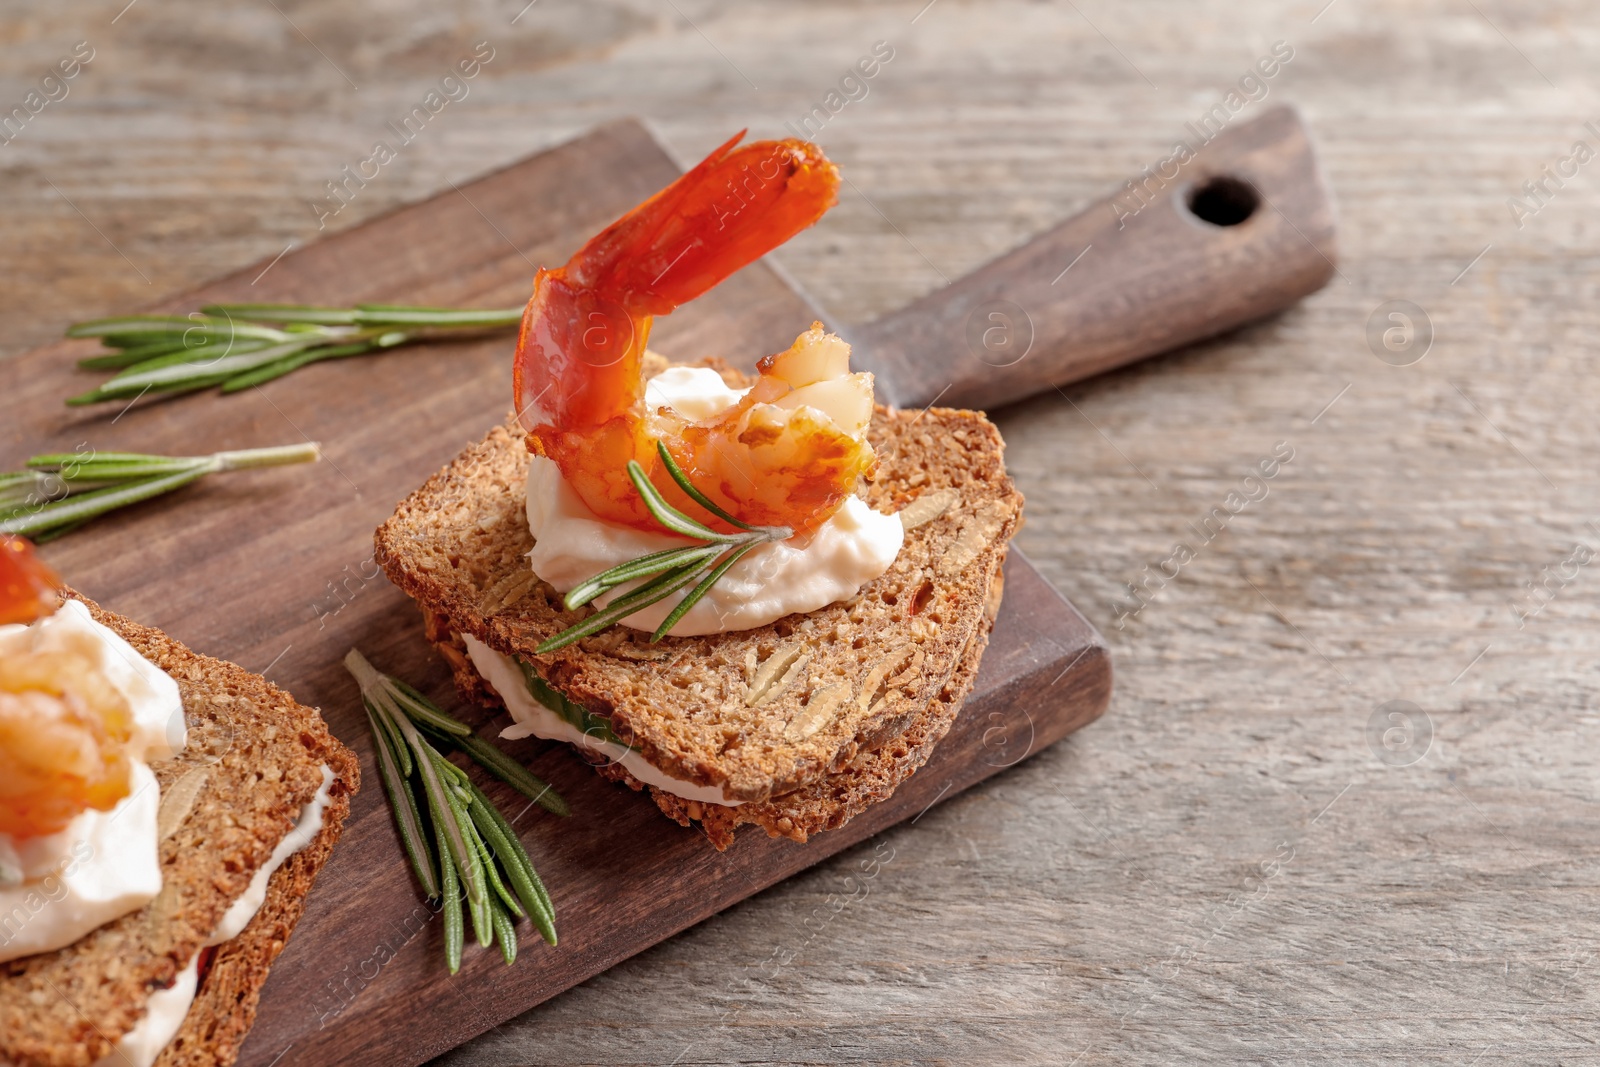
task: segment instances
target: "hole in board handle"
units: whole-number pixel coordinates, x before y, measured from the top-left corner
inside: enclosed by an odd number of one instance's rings
[[[1253,216],[1260,204],[1260,195],[1249,182],[1225,174],[1208,178],[1188,190],[1184,198],[1185,205],[1191,214],[1202,221],[1218,227],[1239,226]]]

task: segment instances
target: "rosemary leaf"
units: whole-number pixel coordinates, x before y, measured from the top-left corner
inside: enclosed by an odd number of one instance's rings
[[[171,349],[181,346],[185,336],[177,330],[154,333],[107,334],[101,338],[101,343],[109,349],[142,349],[158,342]]]
[[[135,401],[147,393],[153,392],[170,396],[175,396],[190,392],[202,390],[227,380],[227,373],[213,374],[196,374],[193,378],[180,383],[160,388],[148,386],[135,390],[104,387],[68,398],[65,402],[68,406],[84,406],[116,400]]]
[[[441,779],[435,760],[437,755],[419,735],[407,716],[400,712],[396,717],[397,723],[408,744],[412,747],[417,768],[428,795],[430,814],[449,849],[449,858],[456,864],[468,900],[475,908],[483,902],[483,887],[480,880],[474,877],[476,862],[457,817],[452,794]]]
[[[437,850],[442,859],[441,866],[441,885],[444,925],[444,941],[447,965],[451,975],[458,973],[461,965],[464,942],[464,924],[459,880],[444,839],[443,830],[435,823]]]
[[[222,384],[221,393],[227,394],[274,380],[311,363],[363,354],[374,351],[378,346],[370,341],[351,344],[311,348],[228,379]]]
[[[70,469],[75,471],[87,463],[95,463],[113,465],[129,465],[166,464],[173,467],[188,464],[201,457],[181,456],[177,457],[138,453],[106,452],[93,450],[68,453],[40,454],[29,458],[26,464],[30,469],[62,471]]]
[[[442,327],[498,327],[519,325],[524,315],[525,307],[490,310],[470,310],[373,304],[357,305],[354,321],[361,324],[399,324]]]
[[[412,775],[414,765],[409,747],[387,712],[382,709],[364,693],[361,699],[368,712],[384,730],[392,752],[399,763],[401,773],[406,779]]]
[[[27,470],[0,474],[0,516],[9,514],[12,510],[42,503],[65,496],[69,491],[65,483],[58,475],[48,471]]]
[[[273,303],[227,303],[209,305],[195,315],[129,315],[73,324],[66,333],[71,338],[98,338],[110,351],[78,361],[83,369],[119,371],[102,386],[68,399],[70,405],[79,406],[140,396],[147,392],[184,393],[220,386],[225,395],[268,382],[315,363],[369,353],[457,331],[477,332],[518,326],[525,309],[460,309],[367,303],[345,308]]]
[[[492,917],[496,938],[501,948],[503,959],[508,966],[513,964],[516,958],[518,948],[513,918],[507,912],[506,908],[496,903],[492,910]]]
[[[164,331],[160,333],[138,333],[122,335],[116,334],[107,334],[100,337],[102,344],[109,348],[124,350],[151,346],[158,343],[167,347],[176,347],[181,341],[181,335]]]
[[[525,909],[550,945],[557,944],[553,905],[526,852],[509,823],[485,795],[483,804],[475,806],[475,814],[480,807],[484,820],[477,825],[488,835],[489,831],[484,829],[486,823],[492,823],[497,832],[497,852]],[[515,860],[521,874],[512,870],[510,860]]]
[[[527,872],[532,867],[518,839],[504,830],[501,825],[490,813],[494,809],[487,797],[474,787],[476,799],[480,801],[471,808],[471,816],[485,844],[501,862],[518,900],[517,915],[543,913],[546,907],[535,891]]]
[[[172,474],[198,470],[209,473],[211,460],[207,457],[132,456],[125,458],[115,458],[75,454],[63,462],[53,462],[64,457],[50,456],[31,457],[26,463],[30,468],[54,474],[70,486],[86,482],[121,482],[158,475]]]
[[[641,465],[631,459],[627,466],[628,475],[646,506],[658,523],[671,532],[705,541],[724,542],[733,542],[747,535],[719,533],[681,513],[671,506],[648,479]]]
[[[368,716],[374,742],[375,757],[401,842],[425,895],[434,899],[440,895],[440,886],[435,872],[433,855],[422,827],[419,810],[405,775],[397,765],[388,728],[379,724],[378,715],[369,703]]]
[[[65,336],[73,338],[95,338],[114,337],[118,339],[144,338],[143,343],[151,343],[160,338],[170,338],[176,343],[182,343],[184,338],[211,337],[258,338],[268,340],[282,340],[282,332],[266,327],[219,318],[155,315],[130,315],[77,323],[68,328]]]
[[[447,789],[443,800],[450,807],[451,816],[459,827],[465,850],[458,872],[467,891],[467,907],[476,939],[481,947],[490,947],[493,933],[489,918],[490,895],[484,884],[486,878],[478,848],[478,833],[468,814],[466,805],[454,789]],[[479,891],[474,895],[469,888],[475,883]]]
[[[705,596],[719,579],[740,559],[762,542],[750,542],[730,550],[709,574],[694,589],[684,596],[680,602],[666,617],[653,633],[650,639],[651,643],[659,642],[696,603]]]
[[[473,820],[474,830],[473,839],[478,849],[481,862],[493,894],[491,898],[491,906],[497,902],[502,904],[518,918],[526,917],[524,910],[510,890],[506,886],[499,873],[494,850],[482,835],[481,829],[473,812],[482,804],[475,801],[467,806],[468,814]]]
[[[558,945],[558,936],[554,921],[554,913],[553,904],[546,889],[525,853],[519,852],[523,876],[527,878],[533,894],[532,900],[538,904],[538,908],[533,908],[528,899],[523,899],[524,906],[528,911],[529,917],[539,931],[542,937],[550,946]],[[500,821],[503,832],[510,833],[510,829],[501,817]]]
[[[128,365],[111,381],[116,381],[130,375],[139,375],[166,367],[179,366],[210,369],[216,362],[226,357],[257,352],[269,347],[269,342],[260,340],[237,341],[232,338],[196,346],[175,348],[161,353],[154,353],[146,358]]]
[[[396,678],[389,678],[388,682],[395,691],[396,698],[415,718],[423,721],[449,734],[460,736],[470,736],[473,730],[465,723],[445,713],[414,688]]]
[[[356,310],[352,308],[341,308],[269,303],[210,304],[200,310],[207,316],[287,323],[302,323],[324,325],[353,324],[356,320]]]
[[[102,393],[98,388],[84,393],[68,397],[65,401],[66,406],[84,406],[103,402],[117,398],[112,395]]]
[[[675,581],[684,573],[698,573],[708,567],[713,554],[697,564],[692,561],[657,576],[615,596],[606,607],[645,606],[659,598],[653,596],[662,586]],[[721,545],[713,545],[708,547],[720,549]]]
[[[582,638],[605,629],[642,608],[661,600],[695,581],[704,569],[702,564],[689,564],[667,573],[629,594],[614,601],[604,609],[541,643],[535,652],[544,654],[564,648]]]
[[[314,344],[316,338],[304,338],[248,352],[235,354],[204,362],[186,361],[169,364],[142,371],[135,367],[121,373],[102,385],[98,392],[105,397],[126,397],[150,390],[163,391],[219,384],[236,375],[271,363]]]
[[[567,610],[575,610],[612,588],[630,581],[646,577],[693,562],[705,562],[723,550],[720,544],[662,550],[637,558],[594,576],[567,593],[563,602]]]
[[[227,380],[227,373],[221,374],[197,375],[191,380],[161,388],[147,387],[137,391],[130,397],[125,391],[97,389],[65,399],[65,405],[75,407],[119,400],[132,402],[151,392],[171,397],[206,389]]]
[[[207,456],[164,456],[135,453],[78,452],[37,455],[26,461],[30,470],[0,475],[0,532],[26,533],[37,538],[52,538],[108,512],[173,490],[214,472],[315,461],[320,458],[320,447],[311,441],[295,445],[220,452]]]
[[[728,513],[692,484],[684,472],[671,455],[664,442],[657,440],[658,453],[668,474],[683,491],[698,504],[722,520],[747,531],[755,531],[757,527],[747,524]]]
[[[111,511],[167,493],[199,479],[207,473],[206,468],[191,468],[171,474],[146,478],[115,486],[95,490],[42,505],[32,509],[22,508],[0,517],[0,532],[33,535],[36,539],[59,527],[78,524]]]
[[[570,809],[562,797],[548,785],[494,745],[471,734],[464,736],[449,734],[423,723],[419,727],[435,739],[458,747],[482,767],[551,813],[561,817],[570,817]]]
[[[464,789],[470,782],[470,778],[465,771],[441,754],[430,747],[430,752],[440,773],[444,775],[452,786],[458,790]]]
[[[317,350],[312,349],[265,365],[224,380],[220,383],[219,393],[226,395],[234,393],[275,380],[288,374],[316,360],[312,358]],[[370,350],[369,346],[353,346],[362,351]]]
[[[80,369],[91,370],[113,370],[122,369],[155,357],[168,354],[178,349],[169,342],[161,341],[153,343],[146,343],[102,355],[80,359],[77,364]]]

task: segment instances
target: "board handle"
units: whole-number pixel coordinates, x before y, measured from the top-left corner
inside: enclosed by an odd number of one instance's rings
[[[1147,169],[1113,195],[954,283],[851,333],[880,376],[879,393],[901,407],[940,405],[989,409],[1205,338],[1285,308],[1323,285],[1336,270],[1336,217],[1306,127],[1294,108],[1282,106],[1216,135],[1184,162],[1175,144],[1168,159]],[[1185,147],[1191,149],[1206,133],[1192,125],[1185,130]]]

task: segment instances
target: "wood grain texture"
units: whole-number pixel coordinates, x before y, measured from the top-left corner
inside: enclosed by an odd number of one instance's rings
[[[420,902],[380,794],[355,801],[349,835],[270,977],[241,1064],[372,1061],[408,1065],[449,1049],[758,891],[1020,762],[1101,715],[1110,697],[1110,662],[1100,635],[1016,553],[1006,567],[1008,592],[964,713],[925,766],[886,801],[802,847],[751,831],[719,855],[694,830],[668,829],[649,799],[601,780],[559,744],[513,746],[567,797],[577,814],[571,822],[536,817],[522,830],[556,902],[562,944],[507,971],[497,953],[475,953],[453,979],[442,967],[442,930]],[[164,305],[173,309],[247,300],[500,305],[499,291],[527,285],[523,246],[544,262],[561,262],[595,231],[673,178],[677,168],[644,126],[621,120],[521,163],[272,261],[259,263]],[[72,358],[93,345],[65,341],[0,364],[0,385],[13,404],[6,465],[16,467],[47,439],[106,451],[111,435],[136,434],[140,449],[176,455],[274,411],[294,434],[314,434],[356,498],[395,499],[416,487],[384,462],[432,454],[434,441],[413,429],[421,416],[467,426],[506,406],[509,337],[435,345],[402,364],[345,362],[342,375],[298,375],[227,401],[179,396],[72,412],[59,404],[80,386]],[[357,510],[328,508],[295,525],[273,521],[289,499],[264,486],[248,503],[212,497],[240,532],[205,543],[188,527],[224,517],[198,493],[125,512],[46,552],[49,559],[87,589],[126,588],[156,596],[193,580],[192,562],[203,553],[265,578],[272,560],[289,559],[306,574],[335,573],[328,598],[269,639],[330,649],[361,647],[382,668],[411,680],[448,673],[425,639],[421,614],[366,561],[350,571],[344,563],[374,525]],[[730,279],[655,338],[663,354],[715,356],[745,370],[822,314],[771,269],[758,263]],[[263,620],[296,605],[277,582],[260,582],[189,607],[182,622],[211,630],[215,655],[243,658]],[[275,661],[283,686],[321,705],[329,726],[371,764],[371,746],[351,681],[328,654],[302,674]],[[181,543],[185,554],[166,570],[106,547],[129,540]],[[532,806],[501,786],[498,799],[521,818]],[[446,996],[472,1008],[433,1017],[431,1010]],[[509,720],[487,723],[490,737]]]
[[[808,112],[879,39],[896,57],[819,135],[853,182],[825,224],[780,250],[781,264],[844,323],[862,323],[924,295],[1059,223],[1170,153],[1172,142],[1281,38],[1296,50],[1259,105],[1294,102],[1310,122],[1339,211],[1341,276],[1278,320],[999,413],[1029,515],[1019,540],[1044,574],[1102,627],[1118,663],[1118,694],[1102,722],[880,839],[896,852],[863,892],[858,874],[877,842],[856,848],[615,968],[446,1057],[450,1065],[962,1062],[1543,1064],[1594,1059],[1600,848],[1595,792],[1600,621],[1592,566],[1519,630],[1509,606],[1593,531],[1599,233],[1592,162],[1519,229],[1506,200],[1567,155],[1600,109],[1592,68],[1600,14],[1571,0],[1268,3],[1263,0],[961,2],[844,4],[605,2],[507,2],[278,3],[298,28],[361,86],[356,93],[270,5],[135,5],[64,0],[4,19],[0,88],[12,103],[80,38],[100,47],[88,73],[0,153],[0,303],[11,353],[54,338],[63,324],[197,284],[317,234],[307,202],[481,38],[499,50],[482,75],[330,225],[344,228],[625,114],[645,114],[684,161],[700,157],[740,124],[770,136]],[[1119,631],[1112,605],[1283,439],[1297,457],[1148,607]],[[1374,307],[1402,297],[1426,308],[1438,336],[1428,357],[1406,369],[1378,362],[1364,337]],[[1431,717],[1434,744],[1417,765],[1390,768],[1373,755],[1364,732],[1377,705],[1411,699]],[[251,573],[199,558],[194,589],[279,581],[306,612],[338,574],[299,576],[288,562]],[[329,469],[261,474],[300,508],[339,504],[350,488]],[[127,601],[206,647],[179,597]],[[443,457],[484,429],[419,419]],[[260,670],[283,650],[267,618],[245,665]],[[327,650],[296,643],[270,674],[327,660]],[[152,278],[148,287],[94,227]]]

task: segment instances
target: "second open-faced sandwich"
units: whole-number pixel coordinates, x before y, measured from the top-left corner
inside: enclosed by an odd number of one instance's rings
[[[563,267],[538,272],[519,340],[515,372],[516,414],[407,498],[377,533],[377,558],[391,579],[421,605],[429,632],[467,695],[510,712],[509,738],[533,735],[572,743],[608,777],[650,792],[663,812],[726,849],[741,822],[798,840],[840,825],[914,774],[948,730],[972,682],[1000,599],[1000,568],[1023,505],[1004,469],[1000,435],[980,413],[940,408],[905,412],[874,403],[872,375],[850,372],[850,346],[814,323],[785,351],[762,358],[753,378],[716,365],[672,366],[646,349],[651,319],[691,300],[817,220],[836,198],[838,173],[815,146],[795,140],[736,146],[737,138],[594,238]]]
[[[317,712],[236,665],[198,655],[159,631],[123,619],[65,588],[20,539],[0,536],[0,1063],[22,1067],[142,1067],[233,1063],[253,1021],[260,988],[302,911],[306,894],[338,837],[360,774],[356,758],[330,734]]]

